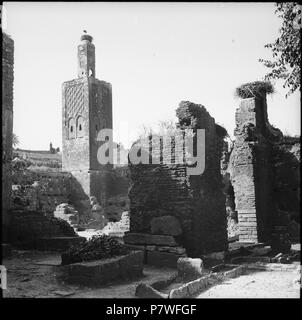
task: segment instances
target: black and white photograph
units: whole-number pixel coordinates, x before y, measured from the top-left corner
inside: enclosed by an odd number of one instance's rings
[[[299,299],[301,290],[300,229],[301,28],[302,6],[297,2],[25,2],[12,1],[1,4],[2,52],[2,193],[1,228],[2,232],[0,273],[2,300],[37,298],[46,300],[67,299],[115,299],[102,314],[116,320],[120,314],[130,319],[155,315],[194,315],[198,307],[197,303],[211,299]],[[147,310],[140,307],[119,305],[120,299],[160,299]]]

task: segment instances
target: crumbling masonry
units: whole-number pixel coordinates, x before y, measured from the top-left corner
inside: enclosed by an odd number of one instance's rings
[[[239,108],[236,111],[236,117],[235,142],[230,157],[229,170],[232,184],[234,189],[236,209],[238,213],[239,233],[239,240],[243,242],[264,242],[271,239],[276,229],[287,231],[285,226],[289,224],[280,210],[287,211],[297,211],[299,201],[298,197],[299,165],[297,159],[282,147],[287,142],[281,131],[271,126],[268,120],[266,94],[261,94],[263,95],[241,100]],[[287,192],[286,197],[282,196],[286,188]],[[286,187],[284,190],[284,180],[287,180]],[[283,199],[280,205],[280,199]]]
[[[179,129],[205,129],[205,171],[200,175],[187,175],[188,164],[184,163],[180,164],[173,163],[176,157],[182,157],[184,151],[183,146],[173,142],[172,164],[165,164],[162,160],[164,154],[171,151],[165,149],[161,139],[151,139],[152,145],[149,149],[149,154],[160,160],[159,164],[134,164],[129,163],[132,183],[129,193],[130,203],[130,232],[124,236],[124,241],[129,244],[145,245],[147,257],[147,263],[154,264],[167,258],[164,251],[160,246],[170,246],[165,241],[170,242],[171,247],[179,245],[185,248],[189,256],[196,257],[208,252],[227,250],[227,234],[225,204],[225,196],[222,191],[222,179],[220,171],[220,161],[223,144],[224,131],[220,126],[216,125],[214,120],[203,106],[188,102],[181,102],[176,112],[179,120]],[[178,220],[183,233],[175,232],[175,227],[157,228],[153,226],[162,223],[171,223],[171,216]],[[158,247],[152,245],[152,239],[156,239],[151,234],[156,235]],[[170,253],[174,250],[165,249]],[[177,244],[172,244],[175,239]],[[162,218],[161,222],[156,219]],[[160,243],[161,237],[164,242]]]
[[[14,70],[14,41],[6,34],[2,32],[2,69],[3,67],[2,76],[2,151],[2,209],[3,239],[5,241],[8,223],[9,223],[10,196],[12,185],[11,171],[12,149],[13,125],[13,92]]]

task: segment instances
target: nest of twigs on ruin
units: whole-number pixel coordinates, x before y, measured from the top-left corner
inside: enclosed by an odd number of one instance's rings
[[[235,96],[236,96],[242,99],[251,98],[261,98],[267,94],[273,94],[275,91],[273,86],[270,82],[266,81],[254,81],[256,82],[247,83],[243,84],[235,89]]]

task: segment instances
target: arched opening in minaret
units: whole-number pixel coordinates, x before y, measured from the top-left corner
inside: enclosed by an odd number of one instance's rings
[[[84,123],[83,118],[82,116],[78,116],[77,121],[77,135],[76,133],[77,138],[83,137],[84,135]]]
[[[68,139],[74,139],[75,137],[75,122],[73,118],[70,118],[68,122]]]

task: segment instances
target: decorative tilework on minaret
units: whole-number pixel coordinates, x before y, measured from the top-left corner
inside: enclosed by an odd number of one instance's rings
[[[78,46],[78,78],[63,83],[62,90],[62,107],[63,155],[62,159],[63,170],[71,172],[80,184],[87,196],[95,196],[100,201],[105,198],[108,190],[107,185],[108,173],[112,165],[101,165],[97,159],[97,153],[98,149],[103,142],[97,140],[97,135],[100,130],[105,128],[112,129],[112,93],[111,84],[95,78],[95,47],[92,42],[93,38],[87,34],[81,35],[81,42]]]

